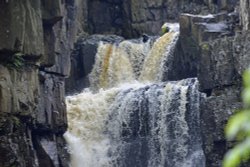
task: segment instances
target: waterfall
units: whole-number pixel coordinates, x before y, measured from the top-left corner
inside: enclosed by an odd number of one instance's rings
[[[192,78],[179,81],[166,82],[162,82],[162,77],[167,70],[163,69],[172,56],[179,34],[178,29],[176,24],[170,24],[172,30],[155,41],[149,41],[145,42],[133,40],[128,40],[114,44],[100,43],[98,49],[96,56],[96,62],[90,75],[91,81],[91,87],[76,95],[68,96],[66,100],[67,104],[68,130],[64,136],[68,144],[68,148],[71,156],[71,161],[70,163],[72,167],[204,167],[205,163],[199,125],[199,108],[200,100],[202,95],[198,90],[198,79]]]
[[[130,40],[124,41],[118,44],[106,44],[102,42],[99,45],[98,50],[96,56],[96,62],[91,73],[90,77],[92,89],[109,88],[125,83],[131,83],[137,80],[141,82],[160,82],[162,79],[165,71],[164,66],[173,54],[174,48],[179,37],[178,24],[170,24],[174,27],[173,30],[167,33],[160,37],[151,46],[151,42],[149,39],[146,43]]]

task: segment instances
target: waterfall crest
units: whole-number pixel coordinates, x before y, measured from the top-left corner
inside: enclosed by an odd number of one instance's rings
[[[167,33],[158,39],[157,40],[154,44],[148,55],[145,60],[140,77],[140,81],[158,81],[158,82],[162,80],[164,69],[163,71],[164,65],[168,60],[168,56],[172,54],[179,36],[179,33],[177,32],[170,32],[168,33]]]
[[[67,142],[71,156],[71,166],[74,167],[205,167],[204,155],[202,149],[202,144],[199,126],[199,108],[200,100],[202,95],[198,90],[198,81],[194,78],[173,82],[162,82],[162,77],[166,70],[164,65],[173,52],[179,33],[177,24],[172,24],[172,30],[156,40],[152,45],[150,40],[146,42],[129,40],[114,44],[100,43],[97,51],[95,64],[91,73],[91,89],[95,90],[95,94],[88,89],[77,95],[67,97],[67,113],[69,125],[68,130],[64,135]]]
[[[159,82],[163,79],[164,66],[167,62],[170,55],[172,55],[177,41],[179,36],[178,24],[171,24],[172,28],[169,32],[160,37],[151,45],[152,42],[150,38],[147,42],[140,41],[126,40],[120,43],[116,44],[106,44],[102,42],[99,45],[98,50],[96,56],[96,61],[90,76],[91,87],[95,90],[102,88],[110,88],[125,83],[131,83],[137,80],[141,82]]]

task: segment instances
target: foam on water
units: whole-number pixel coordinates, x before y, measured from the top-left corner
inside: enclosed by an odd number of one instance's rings
[[[143,42],[128,40],[115,44],[100,43],[97,51],[95,64],[90,76],[91,80],[91,88],[85,90],[81,93],[73,96],[68,96],[66,100],[67,104],[68,130],[64,136],[68,144],[71,159],[70,163],[72,167],[126,167],[130,166],[143,167],[204,167],[204,156],[201,145],[201,137],[199,131],[199,103],[201,96],[198,90],[198,83],[196,79],[188,79],[176,82],[162,82],[162,77],[167,70],[165,65],[169,59],[173,54],[179,35],[179,28],[177,24],[168,24],[170,31],[158,39],[151,45],[151,41]]]

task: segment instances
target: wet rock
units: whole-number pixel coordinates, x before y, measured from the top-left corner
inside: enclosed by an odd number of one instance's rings
[[[95,56],[97,52],[98,46],[101,41],[107,43],[114,43],[119,42],[123,40],[123,38],[118,36],[112,35],[92,35],[92,36],[80,38],[76,44],[76,47],[75,45],[76,50],[72,53],[71,58],[71,72],[70,77],[66,79],[66,92],[68,93],[72,93],[77,91],[81,91],[82,89],[87,87],[89,86],[89,82],[88,75],[92,70],[92,68],[95,62]]]
[[[165,64],[165,68],[169,69],[167,73],[164,75],[163,80],[166,81],[168,80],[173,81],[189,78],[197,77],[197,67],[198,61],[197,57],[193,56],[194,55],[198,55],[199,53],[199,49],[197,46],[193,45],[192,46],[194,47],[190,47],[187,45],[183,46],[181,43],[181,39],[180,38],[177,42],[173,55],[171,57],[171,63],[169,63]]]
[[[33,140],[34,142],[34,148],[36,149],[38,156],[38,161],[40,166],[52,166],[54,167],[67,166],[68,163],[67,160],[68,157],[63,157],[63,152],[60,151],[63,149],[65,149],[65,141],[63,140],[57,140],[62,138],[56,135],[47,133],[47,134],[41,137],[40,135],[36,135]]]
[[[231,145],[233,145],[226,141],[224,135],[224,127],[227,122],[228,118],[238,109],[242,107],[240,96],[240,84],[238,85],[228,87],[215,89],[212,91],[212,95],[204,100],[201,105],[201,119],[202,123],[201,123],[203,138],[203,146],[206,156],[206,165],[210,167],[216,167],[221,166],[222,160],[224,155]]]
[[[142,36],[142,40],[145,44],[149,39],[150,37],[146,34],[143,34]]]

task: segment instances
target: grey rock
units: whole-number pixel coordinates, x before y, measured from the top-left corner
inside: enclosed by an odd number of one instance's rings
[[[209,0],[177,0],[179,1],[171,0],[156,0],[152,1],[146,0],[147,1],[137,0],[139,1],[130,0],[125,2],[117,1],[107,1],[97,0],[95,1],[87,1],[87,10],[90,11],[85,17],[88,18],[87,23],[88,26],[87,31],[91,34],[99,33],[104,34],[111,34],[111,33],[124,36],[127,38],[132,38],[139,37],[142,33],[146,33],[150,35],[155,35],[159,34],[162,24],[167,21],[178,21],[180,13],[204,14],[213,13],[218,13],[222,11],[233,11],[235,6],[239,2],[236,0],[219,0],[215,1]]]
[[[22,69],[18,70],[14,69],[9,69],[1,65],[0,66],[0,93],[1,97],[0,102],[1,106],[0,107],[0,111],[4,113],[18,114],[24,116],[34,116],[34,115],[37,111],[37,97],[39,96],[38,89],[38,84],[37,69],[36,69],[29,67]]]
[[[42,16],[44,24],[54,24],[58,21],[62,19],[63,15],[62,17],[61,8],[61,1],[59,0],[52,0],[54,1],[46,0],[41,0],[42,12]]]
[[[62,133],[66,131],[67,126],[66,109],[64,90],[64,78],[62,77],[49,74],[42,72],[40,72],[40,93],[39,106],[38,104],[39,111],[36,116],[36,130],[41,131],[52,131],[56,133]]]
[[[244,31],[242,32],[238,32],[235,37],[234,41],[233,45],[234,43],[233,49],[234,63],[236,70],[240,76],[241,74],[242,76],[243,71],[250,67],[250,46],[249,48],[250,42],[250,31]]]
[[[199,49],[197,46],[193,45],[187,45],[192,43],[187,43],[184,45],[182,44],[183,40],[182,42],[183,39],[179,39],[174,50],[173,55],[169,56],[169,60],[168,63],[165,64],[167,70],[165,74],[164,73],[163,81],[169,81],[167,80],[174,81],[189,78],[197,77],[197,70],[198,60],[195,56],[199,54]]]
[[[8,68],[0,65],[0,142],[0,150],[1,156],[0,161],[0,165],[4,167],[11,166],[19,166],[23,167],[28,166],[43,166],[44,162],[47,162],[46,166],[59,166],[61,162],[59,159],[67,159],[65,147],[65,143],[63,143],[62,135],[66,129],[66,118],[64,98],[64,82],[63,78],[52,76],[46,73],[46,77],[43,81],[40,77],[40,86],[39,88],[38,70],[32,66],[27,66],[20,69]],[[33,143],[33,139],[38,136],[44,138],[42,141],[43,150],[39,150],[36,143]],[[49,139],[43,136],[49,132],[52,133],[52,136],[58,135]],[[59,157],[58,153],[62,153],[63,157]],[[43,160],[43,157],[48,157],[48,159]],[[47,103],[42,103],[45,99]],[[41,123],[41,119],[46,121]],[[44,116],[42,112],[48,112],[44,114]],[[60,139],[60,143],[56,142]],[[53,146],[49,147],[53,142]],[[56,150],[60,148],[60,152]]]
[[[46,67],[47,66],[51,66],[55,64],[56,55],[55,52],[55,34],[54,34],[51,26],[45,26],[44,31],[44,56],[41,58],[40,63],[41,61],[40,66]]]
[[[200,82],[201,87],[200,85],[201,90],[205,90],[212,89],[216,87],[219,87],[234,84],[237,80],[238,75],[236,75],[233,58],[233,38],[227,37],[219,39],[212,41],[214,42],[203,43],[201,47],[201,52],[199,65],[198,70],[198,78]]]
[[[8,70],[2,66],[0,66],[0,113],[7,112],[5,113],[10,113],[11,111],[11,87],[10,82],[11,84],[10,74]]]
[[[226,152],[232,145],[231,143],[227,142],[224,136],[224,127],[226,124],[229,117],[238,109],[242,107],[240,96],[240,87],[239,85],[231,86],[230,87],[214,89],[211,96],[204,99],[201,105],[201,121],[202,121],[201,125],[203,137],[203,145],[206,156],[206,165],[210,167],[218,167],[222,165],[222,160]]]
[[[8,0],[10,1],[1,1],[0,4],[1,11],[0,12],[0,21],[1,19],[0,28],[0,52],[21,52],[27,55],[38,58],[44,53],[43,42],[42,16],[40,6],[41,8],[40,1],[27,0],[22,2],[23,1]]]
[[[0,166],[4,167],[13,166],[18,166],[22,167],[29,166],[45,166],[52,167],[59,166],[68,167],[68,154],[66,148],[66,144],[62,136],[67,127],[66,110],[64,99],[64,77],[69,74],[70,60],[69,55],[78,34],[83,32],[81,23],[83,10],[80,7],[76,10],[77,5],[81,6],[82,1],[76,1],[72,4],[67,1],[62,4],[60,0],[49,3],[44,1],[40,5],[40,1],[32,1],[18,2],[10,0],[0,2],[1,9],[0,16],[1,20],[3,20],[0,24],[0,55],[1,59],[0,72],[0,152],[1,156],[0,161]],[[2,61],[7,57],[19,52],[24,54],[25,63],[22,68],[9,67]],[[64,19],[60,21],[63,15],[68,15]],[[56,9],[52,12],[50,9]],[[10,29],[10,32],[5,31]]]
[[[127,19],[123,16],[122,9],[123,11],[122,2],[116,3],[117,2],[113,3],[97,0],[99,1],[88,1],[88,8],[89,14],[88,12],[89,31],[91,34],[98,33],[107,34],[111,32],[117,34],[121,35],[122,34],[123,24],[124,19]],[[117,21],[117,20],[121,20],[122,21]]]
[[[38,135],[34,136],[34,147],[37,153],[38,161],[40,166],[49,166],[58,167],[62,166],[64,167],[68,165],[68,156],[63,157],[63,152],[67,151],[65,150],[65,142],[61,136],[59,136],[52,134],[47,134],[41,137],[40,135]],[[63,149],[65,151],[62,152]]]
[[[237,24],[238,21],[234,14],[230,13],[221,13],[214,15],[207,15],[203,16],[199,15],[183,14],[180,18],[180,36],[181,48],[183,49],[184,59],[187,64],[194,69],[196,69],[196,74],[200,82],[200,89],[203,91],[211,89],[225,85],[231,85],[235,83],[239,77],[236,73],[233,56],[233,52],[234,30],[233,25]]]
[[[243,30],[249,30],[250,28],[250,1],[248,0],[240,0],[240,16],[241,24],[243,28]]]
[[[43,64],[45,67],[45,71],[65,76],[69,76],[70,72],[70,54],[74,47],[74,43],[76,42],[79,35],[85,33],[83,29],[84,27],[85,18],[82,18],[86,15],[85,12],[86,12],[85,5],[86,1],[76,0],[75,1],[65,2],[61,5],[61,13],[64,17],[52,27],[47,25],[45,28],[45,39],[47,46],[46,52],[48,56],[47,62]]]
[[[182,14],[180,17],[180,29],[181,37],[184,38],[192,38],[193,42],[191,43],[195,43],[194,42],[199,45],[203,42],[210,41],[217,38],[227,35],[232,34],[232,30],[233,31],[230,27],[238,20],[233,20],[233,15],[226,13],[223,13],[225,12],[213,15],[209,14],[210,15],[202,15]],[[225,21],[228,20],[230,21]]]
[[[0,130],[2,133],[0,133],[0,150],[1,156],[0,161],[0,165],[4,167],[15,166],[22,166],[20,167],[31,166],[38,167],[39,165],[37,162],[36,153],[33,146],[32,136],[28,121],[22,117],[1,113],[0,120]],[[3,128],[5,132],[1,131]]]

